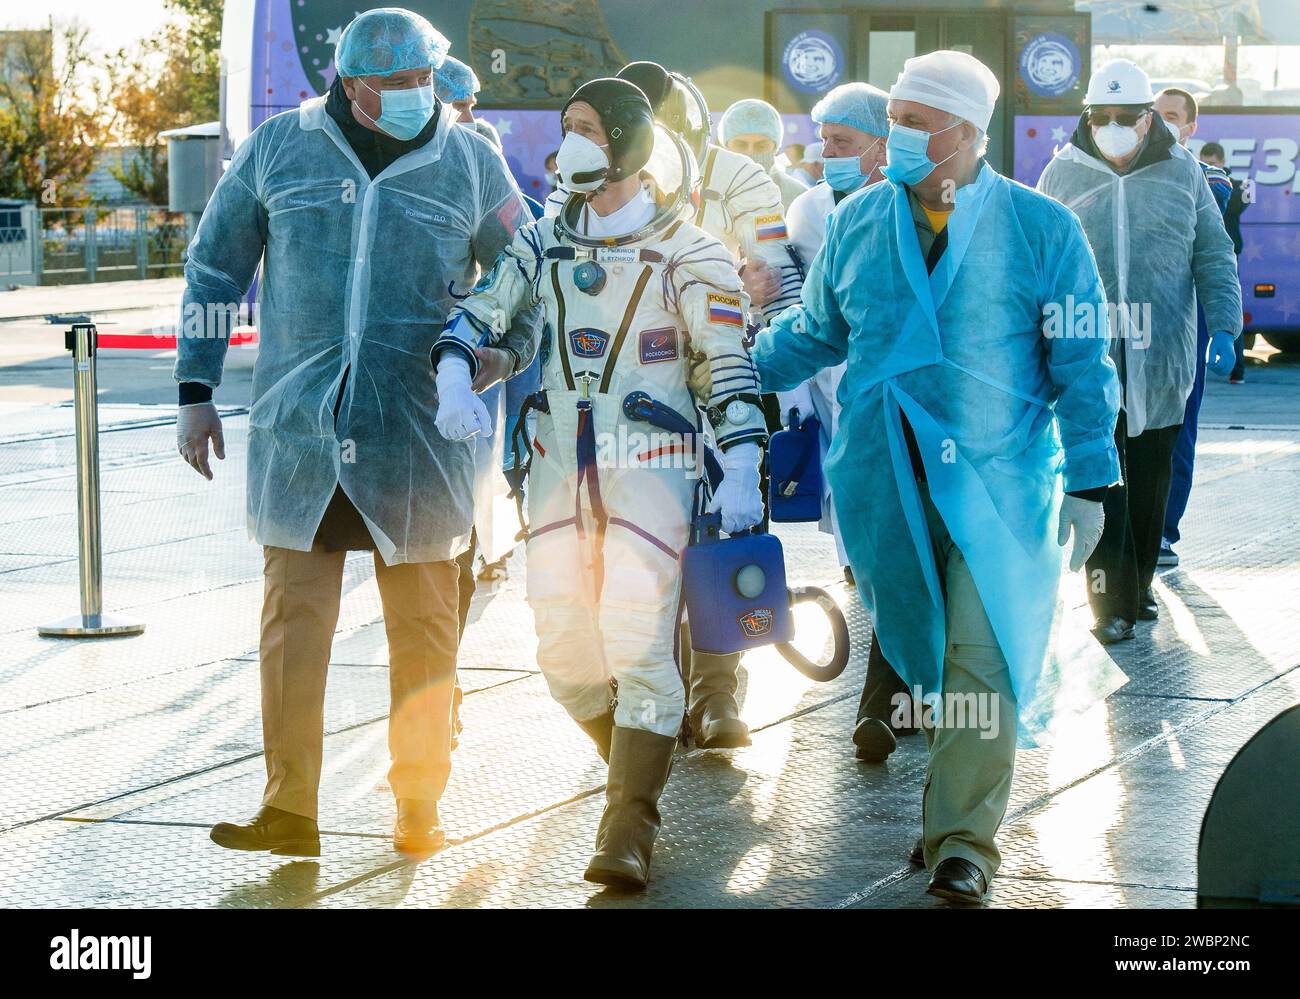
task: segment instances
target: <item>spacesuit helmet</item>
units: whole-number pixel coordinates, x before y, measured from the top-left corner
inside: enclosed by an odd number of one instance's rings
[[[583,102],[591,106],[599,117],[608,142],[608,166],[603,175],[604,182],[618,181],[637,174],[650,158],[654,143],[654,114],[647,96],[634,84],[615,78],[600,78],[588,82],[579,87],[564,105],[561,115],[574,103]]]
[[[693,193],[698,183],[699,173],[695,159],[682,137],[661,122],[655,122],[652,131],[651,152],[638,173],[644,191],[652,197],[657,210],[652,219],[635,231],[615,236],[585,237],[577,223],[589,193],[578,190],[571,193],[555,219],[555,230],[557,235],[580,246],[617,246],[639,241],[665,230],[691,209]]]
[[[684,139],[697,161],[702,161],[711,136],[711,121],[706,101],[689,78],[667,70],[658,63],[647,61],[629,63],[619,71],[618,77],[636,84],[649,99],[657,119]]]

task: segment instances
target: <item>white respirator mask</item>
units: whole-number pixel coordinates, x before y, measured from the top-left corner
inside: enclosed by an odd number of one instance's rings
[[[606,148],[573,131],[569,131],[565,135],[556,156],[557,170],[570,190],[587,193],[598,190],[604,183],[611,166]]]
[[[1121,125],[1113,121],[1093,131],[1093,139],[1098,149],[1105,155],[1109,157],[1122,157],[1133,151],[1139,143],[1140,138],[1135,127]]]

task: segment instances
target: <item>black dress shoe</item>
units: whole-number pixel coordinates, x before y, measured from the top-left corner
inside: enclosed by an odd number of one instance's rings
[[[1131,640],[1135,638],[1134,623],[1120,617],[1109,617],[1098,619],[1093,629],[1093,633],[1102,644],[1109,645],[1125,640]]]
[[[397,814],[394,830],[394,848],[400,852],[411,854],[426,854],[436,852],[446,844],[446,832],[439,816],[436,801],[412,799],[397,799]]]
[[[919,837],[909,853],[908,860],[911,865],[920,868],[925,868],[924,853],[924,837]]]
[[[973,863],[961,857],[949,857],[940,862],[931,877],[927,891],[931,895],[959,904],[975,905],[982,901],[987,885],[984,875]]]
[[[1138,619],[1142,621],[1154,621],[1158,619],[1159,613],[1159,608],[1152,588],[1148,587],[1139,601]]]
[[[855,727],[852,738],[857,750],[857,759],[876,764],[882,762],[898,747],[895,735],[887,723],[879,719],[868,717],[860,720]]]
[[[218,823],[210,831],[211,841],[225,848],[246,851],[267,851],[276,855],[303,856],[316,857],[320,855],[319,833],[316,820],[265,805],[248,824]]]

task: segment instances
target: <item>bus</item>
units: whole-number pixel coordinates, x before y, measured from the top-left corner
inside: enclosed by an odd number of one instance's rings
[[[507,161],[522,190],[542,200],[548,192],[543,163],[560,142],[558,109],[581,81],[614,73],[630,60],[651,59],[693,78],[715,115],[740,98],[762,96],[784,113],[787,143],[809,143],[817,137],[808,113],[819,97],[839,83],[859,79],[888,90],[908,57],[938,48],[966,50],[990,66],[1002,83],[1002,98],[989,130],[988,162],[1002,173],[1032,187],[1055,148],[1068,140],[1078,120],[1092,64],[1123,55],[1144,66],[1157,86],[1177,86],[1197,96],[1202,109],[1191,150],[1212,139],[1224,147],[1231,175],[1244,183],[1249,204],[1241,220],[1243,248],[1239,261],[1247,337],[1260,333],[1280,351],[1300,350],[1300,0],[1165,0],[1157,4],[1118,0],[940,0],[861,0],[852,4],[810,0],[407,0],[405,6],[424,15],[450,40],[452,54],[472,65],[483,84],[478,112],[501,133]],[[394,4],[348,0],[226,0],[222,36],[222,138],[225,157],[263,120],[327,90],[335,76],[333,52],[343,27],[360,10]]]

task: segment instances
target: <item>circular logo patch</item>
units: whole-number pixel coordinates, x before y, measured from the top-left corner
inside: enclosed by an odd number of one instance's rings
[[[805,93],[822,93],[835,86],[841,77],[845,61],[842,49],[836,39],[826,32],[810,29],[795,35],[785,46],[782,59],[782,65],[785,76],[792,86]]]
[[[1071,39],[1057,33],[1043,33],[1032,38],[1022,49],[1020,63],[1020,73],[1030,91],[1039,97],[1057,97],[1071,90],[1078,81],[1081,62],[1079,51]]]

